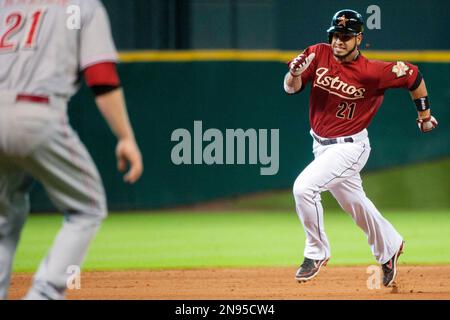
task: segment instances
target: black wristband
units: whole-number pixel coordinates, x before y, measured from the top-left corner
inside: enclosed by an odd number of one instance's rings
[[[425,111],[431,108],[430,107],[428,96],[426,96],[414,100],[415,106],[416,104],[417,111]]]

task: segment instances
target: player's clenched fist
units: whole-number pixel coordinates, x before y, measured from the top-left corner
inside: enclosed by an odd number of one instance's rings
[[[434,129],[438,124],[437,120],[432,116],[430,115],[431,116],[421,119],[417,119],[417,123],[420,130],[425,133],[426,132],[428,132]]]
[[[143,170],[142,157],[139,149],[136,143],[133,139],[121,139],[118,143],[116,149],[116,153],[118,170],[122,172],[126,170],[127,163],[129,165],[129,169],[124,178],[124,181],[130,183],[135,183],[139,179],[142,174]]]
[[[307,56],[303,53],[294,58],[291,62],[290,60],[289,65],[290,72],[293,77],[297,77],[299,76],[308,68],[315,56],[315,53],[311,53],[311,54]]]

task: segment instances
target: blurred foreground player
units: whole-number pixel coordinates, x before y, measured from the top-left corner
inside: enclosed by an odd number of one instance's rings
[[[124,171],[129,163],[129,170],[123,179],[131,184],[139,179],[143,170],[141,155],[130,124],[116,68],[117,56],[106,11],[99,0],[0,0],[0,298],[6,299],[14,256],[22,228],[29,212],[29,190],[33,178],[41,182],[53,203],[64,215],[64,222],[47,255],[34,276],[33,285],[24,299],[64,299],[69,266],[81,266],[91,241],[107,213],[105,194],[99,173],[88,152],[68,123],[67,104],[70,98],[78,90],[79,76],[83,74],[87,84],[93,91],[98,107],[118,140],[116,151],[119,170]],[[80,23],[77,27],[77,12]]]

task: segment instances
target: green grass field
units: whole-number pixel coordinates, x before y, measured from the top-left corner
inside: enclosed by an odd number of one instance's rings
[[[128,213],[112,214],[106,219],[92,245],[85,263],[85,270],[156,269],[180,268],[247,266],[294,266],[301,262],[304,242],[304,232],[294,211],[220,212],[166,212],[138,213]],[[418,264],[450,264],[450,211],[446,210],[436,211],[405,211],[383,212],[405,238],[406,242],[406,250],[401,259],[401,263]],[[349,216],[341,211],[328,211],[325,215],[325,226],[332,248],[332,265],[375,264],[364,234],[353,222]],[[34,271],[48,248],[62,221],[62,217],[55,215],[32,215],[27,222],[17,254],[14,266],[16,272]]]
[[[85,265],[86,270],[151,269],[245,266],[293,266],[299,264],[303,258],[304,232],[294,210],[294,201],[290,190],[251,197],[237,198],[221,202],[222,211],[207,211],[180,210],[152,212],[111,214],[106,220],[91,247]],[[363,174],[365,192],[406,239],[405,253],[401,259],[401,263],[418,264],[450,264],[450,158],[437,161]],[[332,249],[332,259],[330,264],[338,265],[375,264],[364,234],[340,208],[327,192],[322,197],[325,210],[325,225]],[[25,227],[14,265],[14,271],[34,271],[45,254],[62,222],[61,215],[31,215]]]

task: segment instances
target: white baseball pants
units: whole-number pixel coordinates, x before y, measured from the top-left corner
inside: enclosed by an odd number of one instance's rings
[[[29,207],[29,190],[32,178],[42,183],[55,207],[64,214],[63,223],[50,249],[35,275],[32,286],[25,299],[59,299],[63,298],[69,276],[68,267],[72,265],[81,266],[87,252],[90,243],[107,213],[106,199],[102,182],[96,167],[88,152],[68,123],[65,101],[55,98],[48,104],[16,102],[16,92],[0,92],[0,299],[6,299],[12,270],[13,260],[22,228],[28,215]]]
[[[366,129],[352,136],[354,142],[343,142],[344,137],[338,139],[338,144],[321,145],[314,138],[313,150],[315,158],[300,174],[295,181],[293,188],[297,214],[303,225],[306,236],[304,256],[311,259],[320,260],[325,259],[331,256],[329,243],[324,228],[323,208],[321,204],[321,192],[329,190],[344,210],[349,213],[355,222],[365,233],[374,256],[380,264],[386,263],[395,253],[399,248],[403,240],[401,236],[388,221],[384,218],[371,201],[367,197],[362,186],[362,181],[359,173],[367,162],[371,149]],[[313,138],[315,134],[311,129],[311,134]],[[327,139],[315,135],[320,139]]]

